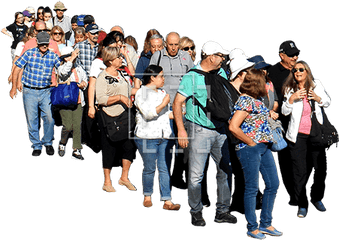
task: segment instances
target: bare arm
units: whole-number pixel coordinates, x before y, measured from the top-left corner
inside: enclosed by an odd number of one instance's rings
[[[244,133],[240,127],[242,123],[249,114],[248,112],[244,111],[238,111],[240,110],[236,111],[231,120],[230,119],[229,129],[234,136],[238,139],[250,146],[255,146],[256,144],[253,140]]]
[[[174,118],[178,129],[178,142],[179,144],[182,148],[186,148],[187,147],[189,142],[188,140],[188,136],[184,126],[182,112],[182,106],[186,99],[187,98],[179,93],[177,93],[172,106]]]

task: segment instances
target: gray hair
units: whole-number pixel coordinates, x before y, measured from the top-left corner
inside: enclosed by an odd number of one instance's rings
[[[161,39],[164,46],[164,40],[162,35],[158,34],[155,34],[151,36],[149,40],[150,41],[154,39]]]

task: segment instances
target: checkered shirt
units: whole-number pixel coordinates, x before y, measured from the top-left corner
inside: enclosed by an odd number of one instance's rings
[[[52,72],[54,67],[58,68],[61,62],[58,55],[53,52],[49,50],[43,55],[37,47],[27,50],[15,63],[19,68],[24,69],[22,77],[22,83],[29,87],[35,87],[42,88],[47,87],[51,85],[52,76]]]
[[[92,63],[95,58],[96,58],[98,50],[98,44],[96,44],[93,48],[88,40],[86,40],[76,44],[74,48],[78,48],[80,51],[79,55],[76,61],[76,66],[81,66],[85,71],[87,75],[87,77],[89,76]]]

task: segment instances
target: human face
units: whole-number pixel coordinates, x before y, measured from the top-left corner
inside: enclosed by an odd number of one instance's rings
[[[43,9],[39,9],[41,10],[38,10],[38,19],[40,20],[44,20],[44,18]]]
[[[213,55],[214,57],[214,61],[215,69],[217,69],[221,67],[223,61],[225,61],[225,56],[223,54],[219,53]]]
[[[64,14],[64,10],[57,9],[56,12],[58,18],[61,19],[62,19]]]
[[[111,67],[115,68],[116,69],[120,68],[122,64],[123,59],[123,55],[120,53],[119,52],[119,56],[113,60],[111,62]]]
[[[63,33],[57,30],[53,32],[52,35],[53,40],[57,42],[61,42],[62,36],[63,38]]]
[[[82,34],[76,34],[75,37],[75,43],[81,42],[85,40],[85,36]]]
[[[152,39],[151,41],[150,39],[151,50],[150,50],[153,55],[156,51],[158,51],[162,50],[164,46],[163,47],[163,43],[162,39]]]
[[[44,13],[44,21],[46,22],[50,20],[52,16],[51,17],[51,13]]]
[[[38,22],[35,24],[35,28],[34,31],[36,35],[40,32],[42,31],[46,31],[46,26],[44,22]]]
[[[39,43],[38,48],[42,54],[46,53],[48,49],[49,45],[50,44],[40,44]]]
[[[24,15],[23,14],[19,14],[16,19],[16,23],[21,24],[25,23],[24,22]]]
[[[166,40],[166,48],[169,55],[173,57],[176,56],[179,50],[179,41],[180,39],[178,35],[176,34],[169,34]]]
[[[71,24],[73,32],[78,26],[77,23],[73,23]]]
[[[152,76],[151,79],[151,84],[156,86],[157,89],[163,87],[165,79],[163,73],[163,71],[161,71],[156,77]]]
[[[99,32],[93,33],[88,32],[87,35],[88,39],[93,43],[97,43],[98,41]]]
[[[195,50],[195,46],[194,46],[190,44],[188,45],[182,48],[184,49],[181,50],[187,51],[192,58],[193,51]]]
[[[280,53],[280,56],[282,61],[282,65],[286,68],[290,70],[292,69],[292,68],[296,63],[298,59],[298,55],[293,56],[289,56],[284,53]]]
[[[297,64],[296,64],[292,70],[292,71],[294,75],[295,80],[299,83],[305,83],[307,75],[308,74],[306,69],[304,65],[300,63],[299,63]]]

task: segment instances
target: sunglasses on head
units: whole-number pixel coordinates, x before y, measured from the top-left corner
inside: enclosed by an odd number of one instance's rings
[[[300,72],[302,73],[307,69],[303,68],[294,68],[293,70],[292,68],[292,73],[295,73],[299,71]]]
[[[185,51],[190,51],[188,50],[194,51],[195,50],[195,46],[190,46],[192,47],[186,47],[182,49]]]
[[[109,85],[110,84],[115,83],[119,83],[119,81],[115,78],[110,76],[106,76],[105,79],[108,80]]]

